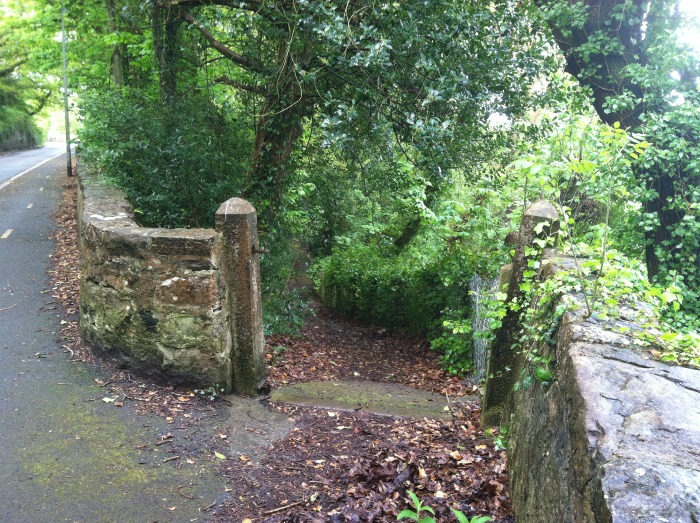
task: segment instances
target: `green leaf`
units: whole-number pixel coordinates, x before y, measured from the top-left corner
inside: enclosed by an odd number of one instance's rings
[[[553,375],[551,371],[545,367],[538,367],[536,370],[536,377],[538,381],[543,382],[547,382],[552,380]]]
[[[418,517],[416,513],[414,511],[407,509],[405,509],[398,514],[397,519],[402,520],[400,519],[408,518],[414,521],[418,521]]]

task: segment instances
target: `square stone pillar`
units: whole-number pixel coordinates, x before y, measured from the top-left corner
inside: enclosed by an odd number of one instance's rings
[[[215,228],[219,235],[219,267],[225,290],[225,312],[228,316],[227,349],[230,355],[232,374],[231,384],[233,392],[252,395],[257,394],[266,379],[266,367],[264,355],[264,345],[259,258],[257,252],[258,246],[256,210],[251,204],[241,198],[231,198],[221,205],[215,214]]]
[[[513,236],[515,249],[512,265],[503,267],[499,279],[499,292],[507,286],[507,296],[506,300],[507,310],[490,350],[481,419],[482,427],[502,425],[507,403],[517,380],[522,357],[514,348],[521,329],[520,319],[522,303],[525,295],[520,287],[524,279],[524,273],[532,256],[527,254],[528,248],[536,245],[534,240],[547,238],[559,232],[559,216],[555,208],[548,201],[537,201],[525,210],[518,234]],[[509,305],[519,302],[521,307],[512,307]]]

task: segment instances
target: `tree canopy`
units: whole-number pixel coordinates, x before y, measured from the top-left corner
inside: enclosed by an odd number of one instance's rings
[[[81,144],[84,161],[124,187],[146,225],[208,226],[219,203],[234,194],[248,198],[259,211],[263,239],[273,252],[263,257],[268,295],[278,300],[286,294],[296,252],[308,248],[317,259],[314,273],[319,286],[338,289],[332,300],[338,308],[374,322],[430,330],[444,352],[462,359],[469,336],[469,280],[476,274],[489,277],[509,253],[501,240],[529,201],[551,198],[572,222],[566,229],[570,242],[635,257],[643,250],[650,280],[667,290],[667,304],[681,329],[694,330],[700,309],[700,227],[698,223],[698,60],[696,51],[680,44],[675,36],[685,20],[672,0],[389,1],[227,0],[67,0],[70,86],[82,117]],[[60,64],[57,44],[59,4],[43,0],[19,3],[6,0],[2,3],[21,44],[0,37],[0,97],[25,115],[40,109]]]

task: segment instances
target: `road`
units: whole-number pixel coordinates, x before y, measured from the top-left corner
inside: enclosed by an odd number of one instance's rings
[[[17,152],[12,152],[0,157],[0,189],[7,185],[12,178],[22,173],[29,168],[33,167],[42,162],[60,155],[66,151],[66,146],[65,142],[49,142],[45,147]]]
[[[176,428],[155,416],[137,416],[127,401],[122,409],[101,400],[106,392],[95,381],[98,371],[84,365],[71,362],[56,344],[55,335],[60,319],[46,287],[46,272],[53,247],[51,214],[59,199],[65,172],[65,156],[59,156],[27,172],[0,190],[0,523],[22,523],[179,522],[204,521],[207,516],[198,509],[213,503],[225,490],[224,480],[217,476],[209,456],[199,456],[187,463],[182,460],[168,460],[168,445],[156,445],[162,435],[171,432],[178,438]],[[1,170],[9,179],[59,151],[49,149],[0,157]]]

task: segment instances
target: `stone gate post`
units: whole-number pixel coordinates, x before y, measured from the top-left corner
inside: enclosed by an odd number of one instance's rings
[[[226,346],[231,362],[232,390],[237,393],[255,395],[264,384],[266,372],[265,367],[259,256],[257,252],[258,246],[256,210],[251,204],[241,198],[231,198],[221,205],[215,214],[215,229],[219,233],[218,246],[219,266],[225,292],[223,312],[228,315],[228,328]]]
[[[496,426],[501,424],[503,412],[517,379],[520,361],[519,355],[513,348],[519,328],[520,311],[508,308],[490,351],[487,372],[487,377],[482,408],[481,426]],[[510,270],[506,266],[502,272],[499,287],[507,282],[502,280],[508,279],[506,304],[521,300],[523,296],[520,286],[523,281],[524,272],[528,267],[529,258],[525,248],[534,246],[534,239],[545,238],[559,231],[559,216],[556,210],[549,202],[543,200],[534,203],[527,208],[523,216],[520,228],[512,243],[515,243],[515,252]],[[544,227],[538,227],[542,222]]]

